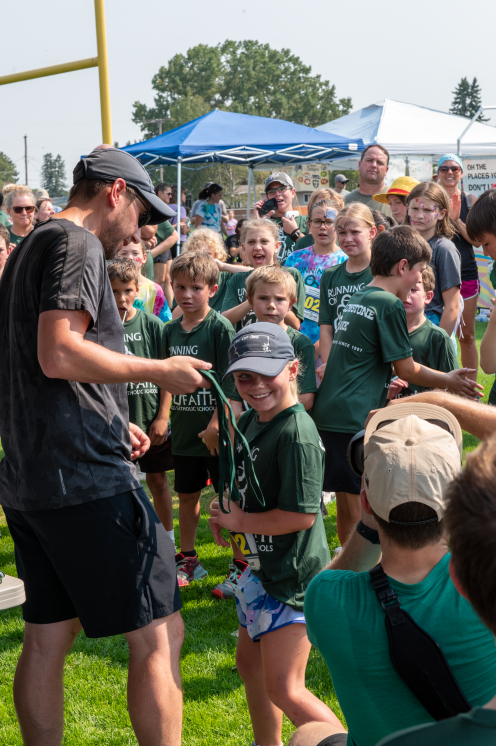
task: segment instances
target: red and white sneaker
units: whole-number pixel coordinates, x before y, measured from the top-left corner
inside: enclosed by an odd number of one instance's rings
[[[219,599],[227,599],[234,598],[235,596],[238,581],[244,571],[248,567],[248,563],[241,560],[235,560],[229,565],[228,574],[225,581],[215,586],[212,591],[213,596]]]
[[[189,556],[185,557],[182,553],[178,553],[175,555],[176,565],[176,571],[178,583],[180,587],[188,586],[191,582],[203,579],[207,577],[208,573],[199,561],[197,556],[191,557]]]

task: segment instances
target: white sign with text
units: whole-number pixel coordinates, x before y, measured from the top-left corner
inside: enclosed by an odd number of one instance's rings
[[[490,188],[496,181],[496,158],[475,157],[471,158],[463,158],[463,188],[466,193],[470,193],[478,196],[484,191]]]

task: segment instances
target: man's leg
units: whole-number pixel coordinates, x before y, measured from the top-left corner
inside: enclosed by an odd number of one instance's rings
[[[128,706],[131,722],[140,746],[181,746],[182,714],[182,692],[179,661],[181,648],[184,636],[184,627],[180,612],[175,612],[169,616],[155,620],[145,627],[125,634],[129,646],[130,656],[128,678]]]
[[[344,492],[336,492],[336,524],[338,536],[341,545],[343,547],[349,535],[355,528],[360,519],[361,512],[360,501],[360,495],[357,495]]]
[[[65,658],[81,628],[78,618],[50,624],[39,624],[25,623],[23,647],[18,663],[14,680],[14,701],[24,746],[61,746],[63,731],[63,670]]]
[[[196,536],[201,512],[200,500],[201,490],[193,493],[184,493],[178,492],[179,508],[180,552],[194,552]]]
[[[166,472],[157,473],[146,473],[146,481],[152,495],[154,503],[154,507],[166,531],[171,531],[173,528],[173,515],[172,498]]]

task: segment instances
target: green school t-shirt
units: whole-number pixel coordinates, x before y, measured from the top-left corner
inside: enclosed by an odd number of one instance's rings
[[[163,322],[156,316],[147,312],[137,309],[136,315],[131,320],[124,322],[124,338],[126,353],[139,357],[151,359],[163,359],[167,358]],[[157,416],[160,402],[160,390],[156,384],[148,382],[128,383],[127,388],[130,421],[139,426],[146,434]]]
[[[222,378],[228,366],[228,350],[235,331],[230,322],[215,311],[211,309],[204,321],[188,333],[181,326],[182,315],[164,326],[164,332],[167,358],[179,355],[191,356],[212,364],[213,370]],[[207,426],[211,419],[216,406],[215,395],[208,389],[200,387],[193,394],[173,395],[170,412],[172,439],[172,451],[174,455],[182,455],[194,457],[208,457],[212,455],[198,436]],[[229,377],[221,386],[228,398],[233,390],[233,376]]]
[[[317,391],[315,369],[315,348],[310,339],[304,334],[288,326],[287,333],[294,348],[295,354],[303,368],[303,373],[298,375],[298,389],[301,394],[314,393]]]
[[[161,243],[171,236],[175,229],[168,220],[166,220],[158,225],[156,233],[157,245]]]
[[[282,222],[282,218],[272,216],[271,221],[277,225],[279,230],[279,240],[281,243],[277,256],[279,262],[283,265],[288,255],[292,253],[295,249],[296,243],[289,234],[286,234],[283,229]],[[307,220],[307,216],[303,215],[299,215],[294,217],[299,230],[306,234],[308,230]]]
[[[9,225],[5,227],[7,227],[9,231],[10,237],[10,243],[15,245],[16,246],[22,241],[24,237],[23,236],[19,236],[13,233],[12,227],[13,226]]]
[[[320,286],[320,296],[319,325],[324,324],[334,326],[336,321],[341,319],[343,310],[353,294],[367,285],[372,281],[373,277],[369,267],[357,273],[349,273],[346,268],[348,261],[325,270],[322,276]]]
[[[396,672],[391,661],[384,612],[372,587],[368,572],[327,570],[310,582],[305,599],[305,614],[309,639],[320,651],[329,669],[337,696],[349,729],[348,746],[375,746],[379,740],[401,729],[433,721]],[[390,578],[390,584],[400,600],[402,608],[438,642],[461,688],[471,705],[478,706],[486,703],[496,693],[496,649],[493,636],[478,618],[470,605],[456,590],[449,576],[450,554],[446,554],[421,583],[409,585]],[[421,746],[428,742],[422,739],[410,743]]]
[[[279,414],[267,423],[260,423],[256,412],[251,409],[240,418],[238,426],[249,443],[255,470],[266,505],[261,505],[253,494],[247,481],[243,453],[237,452],[236,461],[239,489],[242,496],[241,508],[250,513],[261,513],[278,508],[286,511],[304,513],[315,513],[315,521],[310,529],[278,536],[255,535],[261,569],[253,572],[261,581],[265,591],[278,600],[302,611],[305,591],[312,578],[320,572],[330,558],[320,506],[325,452],[314,424],[302,404],[296,404]]]
[[[148,280],[154,281],[154,264],[152,255],[148,250],[146,253],[146,260],[144,268],[143,267],[142,272]]]
[[[291,253],[295,252],[313,245],[315,241],[314,237],[310,234],[301,236],[295,244]]]
[[[408,335],[412,349],[412,356],[415,362],[440,372],[448,372],[459,368],[452,340],[444,330],[434,324],[428,318],[422,325]],[[407,389],[403,389],[400,395],[401,398],[433,389],[411,383]]]
[[[387,737],[376,746],[494,746],[496,742],[496,711],[480,707],[476,707],[469,712],[442,721],[434,724],[430,723],[407,729]]]
[[[12,223],[7,213],[0,209],[0,224],[8,228],[12,225]]]
[[[367,286],[354,294],[342,312],[342,318],[335,326],[334,337],[323,380],[317,394],[312,414],[319,430],[350,433],[354,434],[363,429],[369,411],[384,406],[391,375],[391,362],[411,356],[412,351],[407,331],[406,314],[403,304],[396,296],[380,288]]]
[[[389,204],[373,200],[373,195],[363,194],[357,188],[345,196],[344,201],[346,205],[353,202],[359,202],[368,206],[370,210],[377,210],[385,214],[389,217],[392,217],[392,213]]]
[[[253,270],[249,272],[240,272],[232,275],[227,285],[223,302],[222,311],[229,310],[246,301],[246,285],[247,279]],[[298,270],[289,266],[286,270],[291,273],[296,282],[297,290],[297,301],[292,309],[296,316],[303,322],[304,316],[305,288],[302,276]],[[236,325],[236,331],[240,330],[251,323],[256,323],[256,317],[253,311],[249,311],[247,315],[240,321]]]

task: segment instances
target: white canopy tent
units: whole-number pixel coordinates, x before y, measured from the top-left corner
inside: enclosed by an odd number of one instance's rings
[[[351,138],[360,137],[366,145],[378,143],[386,147],[391,156],[407,156],[414,161],[416,156],[431,156],[434,163],[445,153],[457,153],[457,141],[464,132],[471,121],[467,118],[407,103],[385,99],[320,126],[318,130]],[[474,122],[460,144],[461,156],[496,155],[496,128],[479,122]],[[341,169],[356,168],[359,158],[354,157],[338,162]]]

